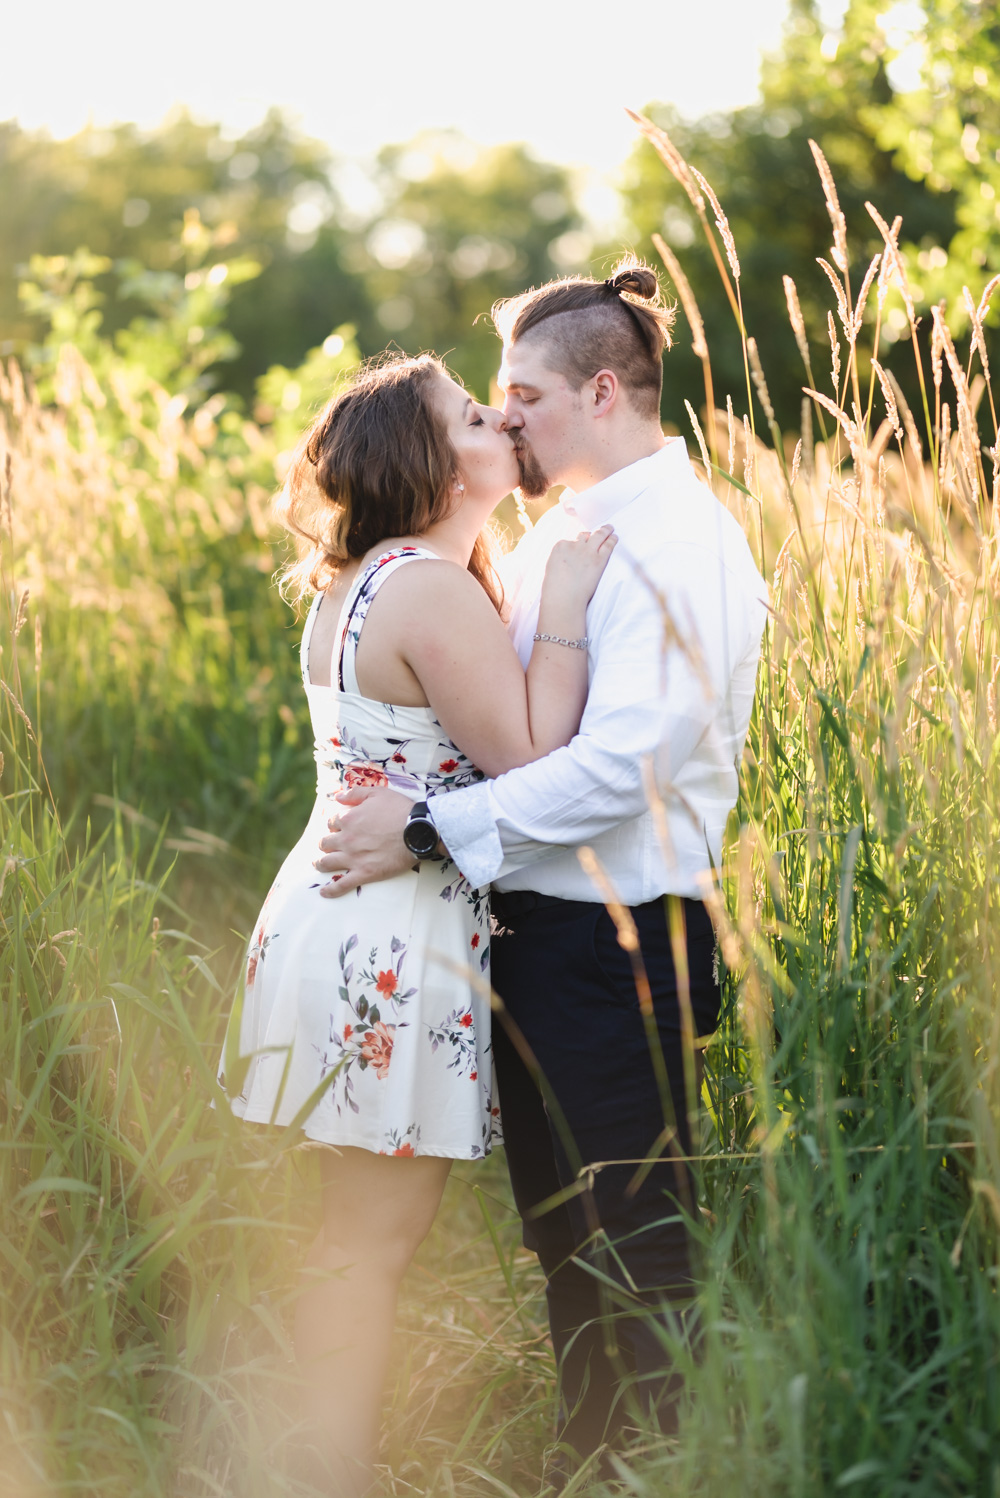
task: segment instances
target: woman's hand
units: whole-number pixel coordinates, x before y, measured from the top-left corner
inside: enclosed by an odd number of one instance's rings
[[[593,532],[581,532],[575,541],[561,540],[554,545],[546,566],[543,588],[544,603],[557,615],[567,612],[574,618],[590,602],[618,539],[611,525],[606,525]]]

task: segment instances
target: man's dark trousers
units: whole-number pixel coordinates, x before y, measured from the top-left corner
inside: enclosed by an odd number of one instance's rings
[[[508,1164],[526,1246],[538,1253],[546,1277],[549,1319],[560,1376],[560,1437],[583,1457],[614,1436],[626,1415],[622,1378],[634,1384],[641,1405],[653,1406],[664,1392],[667,1356],[655,1329],[655,1313],[667,1300],[683,1306],[692,1293],[688,1236],[679,1206],[694,1207],[691,1170],[673,1162],[663,1132],[676,1123],[673,1152],[690,1153],[681,1014],[665,899],[632,907],[669,1086],[670,1106],[664,1107],[630,958],[604,905],[523,893],[493,893],[492,983],[507,1013],[494,1016],[493,1042]],[[719,990],[714,974],[714,934],[703,904],[681,899],[695,1034],[710,1034],[718,1024]],[[636,1164],[607,1165],[584,1177],[590,1188],[537,1216],[534,1209],[576,1182],[580,1165],[642,1160],[659,1148],[659,1159],[637,1186]],[[602,1288],[603,1280],[572,1260],[575,1255],[624,1288],[621,1294]],[[525,1043],[544,1078],[544,1099],[522,1053]]]

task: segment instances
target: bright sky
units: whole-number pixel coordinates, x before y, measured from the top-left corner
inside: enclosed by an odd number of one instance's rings
[[[154,5],[121,0],[38,0],[4,8],[0,116],[62,137],[92,121],[99,126],[126,119],[153,126],[178,102],[237,131],[256,123],[271,104],[290,112],[305,130],[348,156],[363,157],[385,142],[406,140],[423,128],[457,127],[475,141],[526,140],[541,157],[587,167],[597,183],[626,156],[635,134],[622,106],[640,109],[654,99],[674,102],[689,117],[739,106],[755,98],[761,53],[778,45],[787,0],[652,0],[636,5],[540,0],[491,7],[457,0],[257,0],[180,0]]]

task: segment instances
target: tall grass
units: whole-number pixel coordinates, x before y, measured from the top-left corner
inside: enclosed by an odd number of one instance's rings
[[[269,582],[279,556],[265,508],[297,415],[357,355],[336,337],[297,371],[271,370],[260,392],[280,413],[263,429],[218,397],[185,403],[118,350],[92,342],[87,360],[67,341],[37,384],[12,362],[0,377],[3,436],[0,547],[2,642],[0,849],[0,1074],[0,1253],[0,1404],[0,1493],[25,1498],[60,1490],[204,1495],[312,1491],[295,1477],[296,1387],[287,1324],[304,1249],[318,1227],[318,1176],[313,1157],[211,1110],[216,1064],[243,950],[235,926],[253,918],[266,882],[311,805],[313,772],[295,657],[296,631]],[[400,1410],[386,1454],[406,1491],[406,1472],[491,1466],[523,1476],[547,1434],[551,1360],[499,1159],[477,1173],[456,1171],[447,1211],[402,1315],[396,1380]]]
[[[268,582],[284,551],[269,518],[269,500],[295,431],[324,390],[359,359],[347,327],[325,341],[298,370],[272,369],[261,382],[261,408],[272,412],[266,427],[249,418],[234,397],[206,392],[191,354],[211,341],[230,277],[207,243],[166,306],[156,276],[150,316],[113,341],[101,337],[91,276],[103,267],[84,256],[33,261],[30,301],[47,307],[53,330],[45,347],[0,371],[0,443],[11,458],[9,540],[15,559],[10,584],[29,597],[34,648],[23,652],[22,673],[61,808],[107,825],[109,796],[166,828],[166,851],[177,857],[174,893],[189,908],[208,908],[217,925],[244,925],[254,918],[259,887],[296,834],[311,796],[308,713],[294,690],[296,624]]]
[[[730,270],[717,258],[734,306],[748,371],[744,420],[720,411],[709,424],[716,464],[694,418],[704,464],[716,490],[741,514],[773,587],[767,658],[750,739],[739,821],[716,910],[729,977],[730,1017],[712,1049],[708,1084],[716,1127],[704,1175],[710,1212],[707,1354],[691,1376],[691,1407],[677,1463],[682,1491],[713,1491],[728,1479],[769,1494],[849,1489],[880,1494],[994,1491],[1000,1480],[997,1272],[1000,1184],[997,1124],[996,924],[998,585],[997,460],[980,447],[978,404],[987,393],[990,434],[997,432],[980,306],[973,311],[968,363],[960,362],[942,310],[934,308],[929,370],[923,370],[914,305],[895,228],[873,211],[886,242],[853,301],[847,231],[823,154],[814,148],[834,235],[825,269],[837,297],[826,349],[810,347],[790,282],[789,307],[803,362],[803,431],[795,447],[778,432],[753,341],[742,326],[738,258],[713,199]],[[901,303],[925,401],[919,425],[887,368],[886,312]],[[648,123],[645,129],[682,185],[700,195],[667,141]],[[754,433],[755,412],[772,439],[766,447]]]
[[[711,363],[681,266],[666,248],[705,370],[706,405],[691,427],[708,482],[741,520],[772,587],[773,610],[737,809],[713,906],[721,938],[726,1013],[706,1056],[698,1233],[705,1263],[700,1356],[664,1332],[688,1379],[677,1443],[643,1432],[620,1475],[621,1491],[639,1494],[991,1494],[1000,1491],[998,1248],[1000,1221],[996,999],[998,524],[985,308],[972,297],[962,354],[939,311],[915,414],[893,383],[888,310],[902,307],[914,358],[924,357],[896,225],[874,270],[854,265],[832,178],[816,158],[831,215],[832,327],[811,340],[788,290],[806,389],[802,432],[786,439],[774,423],[724,212],[656,128],[646,127],[710,235],[746,357],[747,387],[716,412]],[[5,421],[2,861],[3,981],[2,1302],[0,1467],[11,1495],[82,1491],[193,1494],[305,1492],[295,1473],[295,1381],[287,1329],[298,1263],[317,1211],[312,1156],[211,1112],[213,1063],[241,945],[222,920],[211,940],[177,908],[195,889],[164,858],[224,871],[254,904],[267,862],[291,836],[310,790],[289,633],[267,590],[272,558],[261,506],[280,441],[204,395],[173,415],[133,366],[130,408],[98,356],[63,355],[63,385],[36,395],[11,365],[1,395]],[[459,1171],[404,1297],[383,1459],[390,1493],[538,1493],[553,1379],[533,1261],[519,1247],[500,1162]],[[215,838],[243,845],[243,864],[190,850]],[[100,833],[85,832],[96,794],[116,805]],[[605,1491],[585,1472],[572,1491]]]
[[[313,1154],[291,1149],[280,1133],[247,1133],[224,1108],[212,1113],[215,1067],[240,950],[206,955],[156,874],[161,842],[120,814],[94,846],[72,847],[39,780],[36,736],[12,690],[5,694],[1,737],[6,788],[0,813],[3,941],[1,1063],[4,1080],[0,1166],[0,1386],[5,1424],[0,1435],[0,1492],[23,1498],[65,1490],[116,1495],[312,1492],[294,1478],[296,1383],[286,1323],[304,1250],[317,1228],[318,1180]],[[401,1410],[386,1453],[396,1471],[449,1465],[476,1462],[493,1455],[513,1472],[514,1454],[498,1416],[526,1423],[543,1440],[551,1362],[526,1282],[531,1268],[510,1234],[510,1215],[496,1163],[491,1171],[458,1175],[451,1186],[448,1219],[418,1277],[402,1324],[397,1383]]]

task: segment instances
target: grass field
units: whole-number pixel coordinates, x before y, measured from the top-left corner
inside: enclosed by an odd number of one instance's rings
[[[1000,1143],[998,1139],[997,872],[998,509],[993,406],[980,301],[962,314],[960,347],[939,311],[914,307],[893,229],[871,275],[850,263],[850,242],[820,160],[833,231],[831,332],[803,329],[789,289],[807,396],[801,442],[776,431],[752,341],[747,341],[747,390],[716,394],[693,300],[669,251],[666,257],[706,373],[706,398],[687,435],[718,495],[744,523],[774,602],[739,803],[713,903],[725,968],[725,1019],[709,1049],[702,1115],[703,1360],[671,1347],[689,1378],[678,1443],[644,1438],[620,1474],[623,1493],[761,1497],[1000,1495]],[[2,1149],[0,1153],[0,1495],[11,1498],[60,1493],[269,1496],[308,1491],[293,1476],[295,1377],[287,1333],[299,1259],[316,1223],[315,1157],[211,1110],[215,1060],[256,902],[312,799],[309,735],[293,657],[297,630],[268,581],[279,555],[265,510],[289,437],[317,390],[351,365],[350,343],[269,378],[279,424],[259,428],[223,396],[205,397],[186,351],[183,310],[121,347],[100,338],[83,263],[35,267],[53,307],[53,341],[28,378],[11,362],[0,385],[4,472],[0,838]],[[435,1229],[406,1285],[385,1427],[385,1491],[395,1494],[539,1494],[554,1382],[534,1261],[522,1250],[499,1158],[456,1171]],[[655,141],[718,248],[721,282],[743,336],[738,254],[725,222],[664,137]],[[934,328],[929,345],[912,332],[924,401],[911,413],[888,374],[887,309]],[[606,1491],[582,1473],[574,1493]]]

